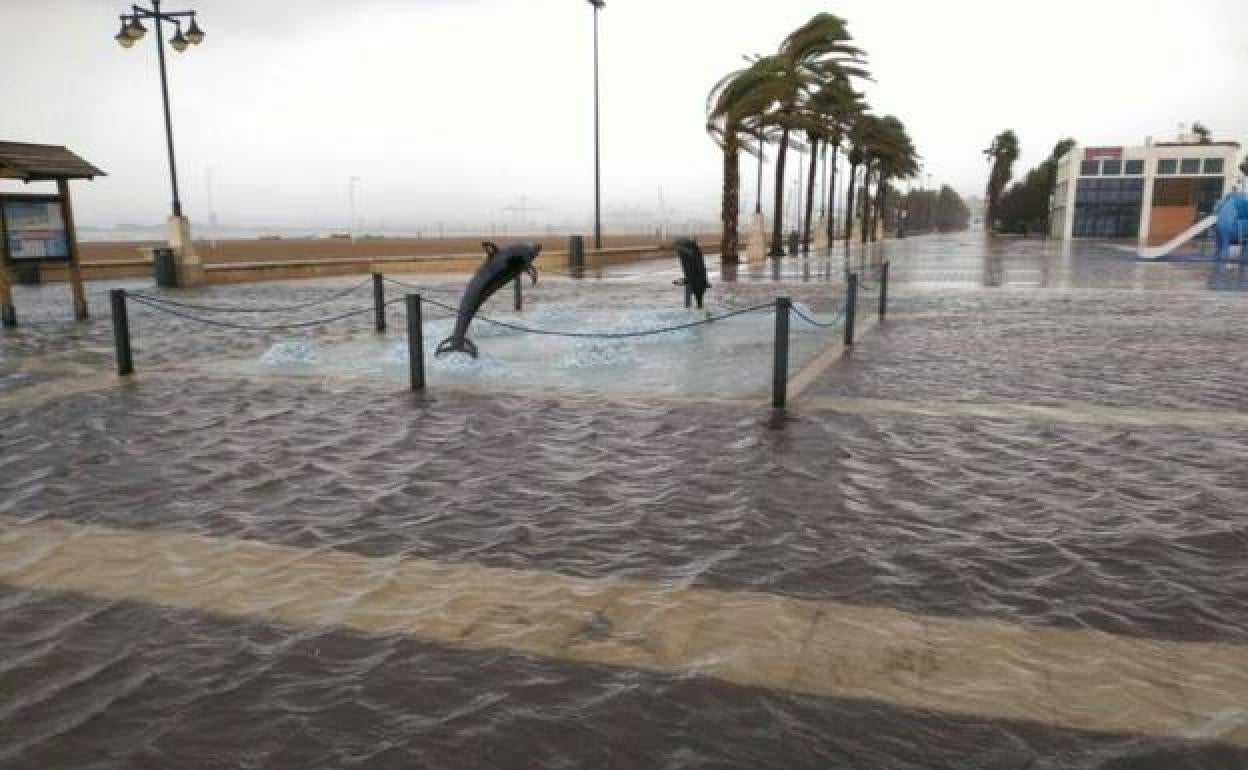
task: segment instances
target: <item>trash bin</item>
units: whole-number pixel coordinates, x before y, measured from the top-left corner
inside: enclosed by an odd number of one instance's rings
[[[152,253],[154,276],[157,286],[164,288],[176,288],[178,285],[176,263],[173,250],[169,248],[153,248]]]
[[[14,265],[12,269],[15,282],[20,285],[38,285],[42,283],[42,277],[39,263],[31,263]]]
[[[574,270],[578,270],[584,267],[584,240],[582,235],[574,235],[569,237],[568,250],[568,267]]]

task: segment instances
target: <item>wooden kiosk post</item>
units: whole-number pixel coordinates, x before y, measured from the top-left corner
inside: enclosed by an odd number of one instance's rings
[[[69,184],[72,179],[91,179],[104,173],[64,147],[0,141],[0,179],[13,179],[25,182],[55,181],[57,194],[0,194],[0,323],[9,327],[17,325],[16,311],[13,305],[10,276],[11,268],[21,266],[39,267],[46,263],[67,263],[71,286],[75,319],[84,320],[89,316],[80,262]]]

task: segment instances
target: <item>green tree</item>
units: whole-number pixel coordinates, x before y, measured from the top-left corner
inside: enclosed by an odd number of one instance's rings
[[[721,207],[721,262],[732,263],[739,261],[739,216],[740,182],[739,153],[743,148],[752,153],[760,152],[763,135],[762,115],[786,93],[786,84],[776,76],[770,62],[757,60],[748,67],[729,73],[712,88],[707,101],[707,130],[723,152],[723,181]]]
[[[1011,186],[1002,196],[999,206],[1000,229],[1004,232],[1032,232],[1047,233],[1049,228],[1050,200],[1055,188],[1058,162],[1075,144],[1074,139],[1063,139],[1055,145],[1049,157],[1025,176],[1024,180]]]
[[[812,149],[812,162],[808,172],[805,217],[802,226],[803,253],[809,253],[812,233],[815,186],[818,173],[818,154],[821,148],[825,154],[832,148],[833,156],[831,184],[835,185],[835,152],[841,142],[844,133],[852,122],[865,108],[861,95],[853,90],[847,78],[835,78],[823,84],[801,107],[805,122],[805,136]],[[831,227],[829,218],[829,241],[831,241]]]
[[[800,103],[811,96],[821,85],[839,79],[868,78],[862,51],[850,43],[852,39],[842,18],[828,13],[819,13],[787,36],[774,56],[762,58],[771,60],[769,67],[786,89],[779,108],[769,114],[768,118],[781,132],[777,160],[772,242],[769,255],[783,257],[783,208],[784,176],[790,131],[804,127],[805,117],[801,114]]]
[[[888,115],[879,120],[870,153],[874,159],[876,178],[876,198],[874,204],[874,214],[870,221],[869,228],[863,228],[869,240],[875,240],[876,223],[882,215],[890,181],[913,177],[918,172],[918,154],[902,122],[894,116]]]
[[[1013,165],[1019,155],[1019,146],[1016,134],[1011,130],[1006,130],[996,136],[984,154],[993,163],[986,190],[987,208],[987,224],[991,233],[998,215],[1000,199],[1013,175]]]
[[[1201,144],[1212,144],[1212,131],[1202,123],[1198,121],[1192,124],[1192,131],[1198,138],[1198,142]]]

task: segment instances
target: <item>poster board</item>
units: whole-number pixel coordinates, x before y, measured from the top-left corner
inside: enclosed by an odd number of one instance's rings
[[[71,259],[70,243],[64,215],[63,205],[59,197],[54,195],[0,195],[0,249],[7,264],[12,265],[28,264],[49,261],[67,261]]]

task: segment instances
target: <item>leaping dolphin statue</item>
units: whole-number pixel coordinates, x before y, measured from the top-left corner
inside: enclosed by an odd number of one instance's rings
[[[541,245],[521,243],[508,246],[501,250],[492,242],[481,243],[487,256],[466,287],[458,309],[456,322],[452,335],[440,342],[435,351],[435,357],[450,352],[464,352],[476,358],[479,353],[475,345],[466,335],[474,316],[489,297],[523,272],[530,276],[533,284],[537,284],[537,270],[532,264],[541,251]]]

